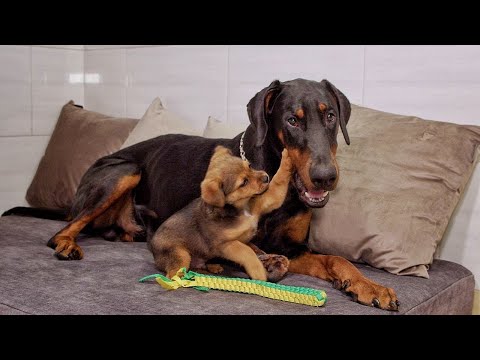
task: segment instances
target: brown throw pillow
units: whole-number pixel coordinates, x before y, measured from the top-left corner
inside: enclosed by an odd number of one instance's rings
[[[67,209],[71,206],[73,198],[81,178],[88,168],[99,158],[119,150],[123,143],[137,123],[138,119],[117,118],[86,110],[74,105],[74,101],[69,101],[62,109],[57,123],[43,157],[40,162],[35,175],[27,191],[26,199],[31,206],[55,209]]]
[[[428,267],[432,262],[434,253],[441,240],[453,211],[459,200],[476,162],[477,148],[480,143],[480,127],[425,120],[416,117],[395,115],[353,105],[349,128],[351,145],[347,146],[340,135],[337,156],[340,169],[339,187],[332,192],[329,203],[322,209],[314,210],[310,232],[309,244],[312,249],[323,254],[335,254],[356,262],[363,262],[396,274],[428,277]]]

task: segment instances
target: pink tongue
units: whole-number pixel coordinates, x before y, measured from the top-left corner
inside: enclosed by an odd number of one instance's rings
[[[325,196],[326,191],[324,190],[309,190],[308,193],[310,196],[311,197],[317,198],[321,198]]]

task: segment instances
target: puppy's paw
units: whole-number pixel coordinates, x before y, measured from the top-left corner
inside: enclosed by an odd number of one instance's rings
[[[221,265],[217,264],[206,264],[206,268],[208,271],[209,272],[215,274],[219,274],[223,272],[224,270],[224,269]]]
[[[125,232],[120,236],[120,240],[124,242],[133,242],[134,240],[134,236],[132,234]]]
[[[282,151],[282,155],[280,168],[287,172],[291,172],[293,169],[293,164],[290,156],[289,155],[288,151],[286,148]]]
[[[288,270],[289,262],[288,258],[282,255],[270,254],[264,254],[257,257],[262,263],[264,267],[267,272],[267,277],[268,281],[273,282],[278,282],[284,277]]]

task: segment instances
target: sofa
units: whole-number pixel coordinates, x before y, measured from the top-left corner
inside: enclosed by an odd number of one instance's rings
[[[341,255],[352,261],[362,273],[376,282],[395,289],[401,304],[399,312],[390,312],[354,303],[349,295],[334,289],[330,283],[313,277],[289,273],[279,284],[308,287],[326,290],[327,300],[323,307],[301,305],[252,295],[222,291],[202,292],[192,288],[166,291],[153,281],[139,282],[140,278],[157,272],[146,243],[111,241],[81,233],[78,241],[85,253],[83,261],[58,261],[45,242],[66,224],[62,221],[12,215],[0,217],[0,314],[20,315],[25,314],[198,314],[230,315],[245,314],[346,315],[455,314],[471,314],[475,282],[472,272],[460,264],[433,258],[475,165],[480,136],[479,127],[467,127],[384,113],[360,107],[354,107],[350,125],[350,138],[359,145],[343,152],[345,145],[340,143],[338,156],[342,177],[341,184],[327,206],[315,213],[310,229],[309,246],[320,253]],[[142,119],[117,119],[87,111],[70,101],[63,109],[49,144],[26,195],[28,202],[35,207],[46,207],[59,210],[68,208],[82,174],[95,159],[118,149],[163,133],[189,133],[187,124],[164,108],[159,99],[155,99]],[[404,147],[404,158],[389,150],[392,143],[364,130],[368,127],[362,121],[374,122],[379,133],[413,130],[422,132],[415,143]],[[404,162],[416,154],[429,158],[443,149],[430,148],[438,137],[454,138],[457,133],[463,138],[470,136],[465,143],[439,141],[451,158],[448,164],[437,161],[427,161],[419,166]],[[202,135],[209,137],[228,137],[241,131],[241,127],[226,126],[211,117]],[[385,153],[376,165],[368,158],[372,174],[362,165],[360,173],[358,169],[369,145]],[[227,265],[224,276],[247,277],[241,268]],[[92,149],[92,132],[106,141],[95,141],[96,149]],[[394,186],[380,181],[390,177],[398,180]],[[412,192],[425,186],[424,190],[412,197]],[[439,191],[443,202],[437,202]],[[371,187],[362,195],[364,186]],[[360,197],[351,204],[354,195]],[[341,218],[343,226],[335,223]],[[409,175],[404,178],[396,172]]]

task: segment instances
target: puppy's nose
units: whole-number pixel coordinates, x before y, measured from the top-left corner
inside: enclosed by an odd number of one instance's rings
[[[266,175],[262,176],[261,181],[264,183],[269,183],[269,177],[267,173]]]

